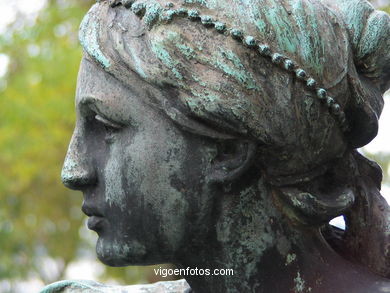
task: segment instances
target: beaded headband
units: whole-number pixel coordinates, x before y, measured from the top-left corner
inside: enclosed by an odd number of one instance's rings
[[[262,56],[271,60],[272,63],[288,72],[296,75],[297,79],[304,83],[307,88],[315,93],[317,97],[322,103],[326,105],[330,113],[338,123],[343,132],[347,132],[349,129],[345,114],[340,105],[327,93],[326,89],[319,86],[317,81],[313,78],[302,68],[295,62],[286,56],[282,54],[273,51],[268,44],[262,43],[254,37],[246,34],[240,29],[231,27],[227,24],[219,21],[208,15],[201,15],[199,11],[195,9],[179,8],[175,10],[175,4],[171,2],[167,2],[161,16],[159,11],[155,11],[148,15],[148,25],[151,25],[158,17],[162,22],[169,23],[175,17],[186,17],[192,21],[197,21],[208,28],[214,28],[217,32],[231,37],[235,40],[241,43],[246,47],[257,51]],[[133,0],[108,0],[111,7],[122,5],[140,17],[146,14],[147,4]],[[97,2],[102,2],[102,0],[97,0]]]

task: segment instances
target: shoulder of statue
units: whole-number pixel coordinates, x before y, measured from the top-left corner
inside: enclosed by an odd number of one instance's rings
[[[183,279],[182,280],[174,281],[160,282],[153,284],[142,285],[124,286],[111,286],[92,281],[86,280],[70,280],[60,281],[49,285],[42,289],[39,293],[169,293],[187,293],[192,292],[187,282]]]

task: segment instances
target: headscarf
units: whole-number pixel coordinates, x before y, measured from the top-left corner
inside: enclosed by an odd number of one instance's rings
[[[389,269],[384,256],[390,210],[386,205],[383,213],[372,213],[382,200],[368,191],[380,189],[380,173],[377,166],[363,159],[354,149],[370,142],[377,135],[378,121],[383,105],[382,95],[390,87],[390,19],[388,15],[377,11],[365,0],[176,0],[112,0],[97,2],[85,17],[80,28],[80,40],[87,55],[93,58],[102,68],[125,84],[129,83],[129,73],[166,93],[157,102],[169,117],[188,131],[218,139],[247,138],[258,144],[257,159],[272,185],[277,186],[287,201],[310,221],[326,222],[333,216],[348,212],[351,231],[371,229],[376,236],[370,237],[365,233],[354,232],[348,243],[355,243],[353,257],[383,275],[390,275]],[[326,90],[346,116],[349,129],[343,130],[327,106],[318,99],[317,88]],[[337,179],[322,191],[311,188],[321,180],[328,183],[330,174]],[[250,48],[253,40],[264,45],[272,52],[271,56],[259,53],[259,48]],[[362,249],[368,245],[377,251],[370,256],[362,254]],[[315,90],[310,89],[307,75],[316,82]],[[358,178],[362,179],[366,192],[358,188]],[[359,225],[356,219],[365,215],[364,225]],[[293,62],[295,70],[289,70],[286,60]]]

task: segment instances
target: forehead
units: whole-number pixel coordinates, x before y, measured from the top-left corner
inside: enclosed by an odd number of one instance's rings
[[[136,74],[130,71],[128,75],[130,83],[126,85],[105,71],[99,66],[84,56],[81,62],[77,83],[76,102],[76,107],[86,104],[93,104],[104,109],[110,117],[125,120],[131,117],[138,117],[146,113],[155,112],[154,108],[150,106],[148,84],[137,78]]]

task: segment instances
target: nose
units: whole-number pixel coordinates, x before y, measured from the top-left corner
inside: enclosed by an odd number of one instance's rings
[[[71,189],[80,190],[94,183],[96,180],[94,169],[88,162],[92,161],[87,156],[86,148],[82,141],[82,137],[75,132],[72,137],[68,150],[64,163],[61,174],[61,180],[65,186]]]

